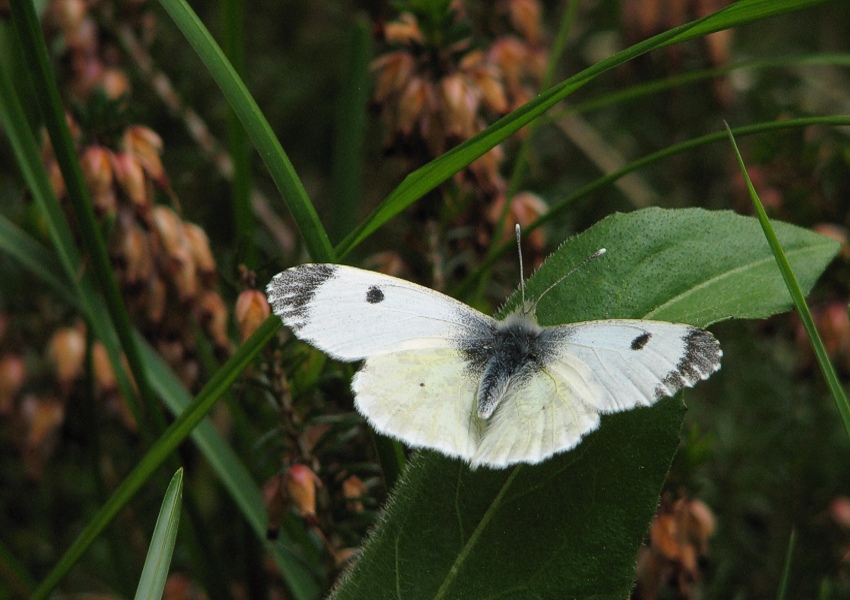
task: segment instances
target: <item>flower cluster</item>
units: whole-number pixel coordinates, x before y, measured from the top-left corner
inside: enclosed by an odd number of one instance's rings
[[[472,34],[463,2],[455,1],[443,19],[407,12],[381,28],[381,35],[390,50],[373,62],[375,81],[373,100],[381,113],[388,135],[387,148],[391,153],[404,155],[417,163],[425,163],[484,130],[490,123],[525,103],[537,94],[547,59],[547,50],[541,43],[541,6],[537,0],[503,0],[497,3],[497,13],[505,23],[496,35]],[[498,224],[506,201],[507,183],[500,170],[505,159],[503,146],[496,146],[465,169],[456,179],[462,195],[472,200],[460,220],[478,226],[485,222]],[[511,197],[505,234],[510,237],[515,221],[525,226],[547,210],[542,200],[529,192]],[[482,231],[479,235],[484,243],[491,233]]]
[[[674,501],[663,496],[661,505],[649,529],[649,545],[642,547],[638,555],[636,592],[632,599],[651,600],[662,597],[672,588],[676,598],[698,598],[696,585],[701,579],[701,561],[707,556],[709,539],[715,531],[715,518],[710,508],[699,499],[681,498]]]

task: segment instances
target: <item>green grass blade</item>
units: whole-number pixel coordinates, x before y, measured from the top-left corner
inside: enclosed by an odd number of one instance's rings
[[[334,262],[336,257],[328,237],[309,198],[288,157],[247,88],[197,15],[184,0],[160,0],[161,4],[206,66],[244,127],[249,137],[261,156],[304,238],[304,242],[312,259],[318,262]]]
[[[796,544],[796,529],[792,529],[789,538],[783,569],[782,575],[777,596],[777,600],[784,600],[787,596],[788,583],[790,579],[791,565],[794,551]]]
[[[656,80],[641,83],[614,91],[599,97],[590,99],[561,110],[550,112],[551,120],[556,120],[570,114],[582,114],[641,98],[690,84],[722,77],[737,71],[751,71],[802,66],[833,66],[846,67],[850,66],[850,54],[815,54],[799,56],[793,55],[764,59],[743,61],[714,68],[690,71]]]
[[[601,61],[544,92],[534,100],[515,110],[475,136],[407,176],[402,182],[357,229],[347,236],[337,247],[339,256],[343,257],[373,232],[425,194],[574,92],[600,75],[645,53],[697,37],[762,19],[815,6],[829,0],[742,0],[715,13],[650,38]]]
[[[30,271],[39,279],[43,281],[53,288],[61,288],[66,290],[69,296],[74,294],[66,284],[56,257],[35,241],[4,216],[0,214],[0,247],[10,256],[19,262],[22,266]]]
[[[241,252],[241,260],[251,269],[256,269],[255,218],[251,203],[251,191],[252,187],[250,143],[234,109],[230,108],[227,115],[227,149],[233,165],[233,177],[231,185],[231,191],[236,243]],[[243,74],[245,62],[245,35],[244,0],[220,0],[222,46],[236,73]]]
[[[332,239],[339,241],[354,228],[362,195],[363,141],[366,123],[367,104],[369,99],[370,81],[369,61],[371,57],[371,29],[366,19],[356,19],[351,26],[350,39],[347,48],[347,61],[345,76],[337,106],[335,143],[333,161],[333,196],[334,208],[331,218],[330,229]]]
[[[152,535],[150,544],[135,596],[135,600],[158,600],[162,597],[174,549],[179,525],[182,502],[183,476],[182,468],[175,473],[166,490],[157,521]]]
[[[727,125],[727,135],[733,146],[740,170],[746,182],[750,197],[762,228],[783,278],[814,350],[816,358],[832,395],[848,436],[850,438],[850,407],[842,385],[831,363],[806,302],[798,281],[753,185],[749,177],[742,157],[736,144],[734,135]]]

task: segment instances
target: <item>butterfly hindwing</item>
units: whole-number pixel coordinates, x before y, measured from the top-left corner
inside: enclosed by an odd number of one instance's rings
[[[456,351],[445,349],[403,351],[388,355],[380,355],[368,358],[353,379],[352,388],[355,394],[355,405],[377,431],[400,440],[411,446],[432,448],[448,455],[470,460],[475,451],[480,431],[474,409],[478,382],[470,376]]]
[[[482,465],[500,468],[519,462],[538,463],[554,454],[576,446],[585,434],[597,428],[600,420],[597,410],[581,400],[591,391],[578,379],[557,377],[543,369],[522,384],[514,387],[489,420],[477,450],[471,461],[473,468]]]

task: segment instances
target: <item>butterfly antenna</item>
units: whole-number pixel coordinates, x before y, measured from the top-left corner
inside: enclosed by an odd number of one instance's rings
[[[537,305],[544,296],[568,277],[591,261],[603,255],[608,251],[605,248],[601,248],[583,260],[566,274],[562,276],[542,292],[534,303],[534,309]]]
[[[520,277],[520,282],[522,302],[522,306],[525,307],[525,291],[524,274],[522,254],[521,243],[521,227],[518,222],[515,226],[519,263]]]

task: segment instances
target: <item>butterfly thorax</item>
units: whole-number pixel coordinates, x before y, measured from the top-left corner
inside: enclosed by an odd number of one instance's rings
[[[483,419],[489,419],[509,393],[522,385],[546,363],[551,352],[546,329],[538,325],[532,314],[519,310],[508,316],[505,320],[496,322],[491,334],[492,338],[485,346],[487,351],[469,357],[478,363],[475,365],[481,374],[481,381],[478,389],[477,406],[478,416]]]

